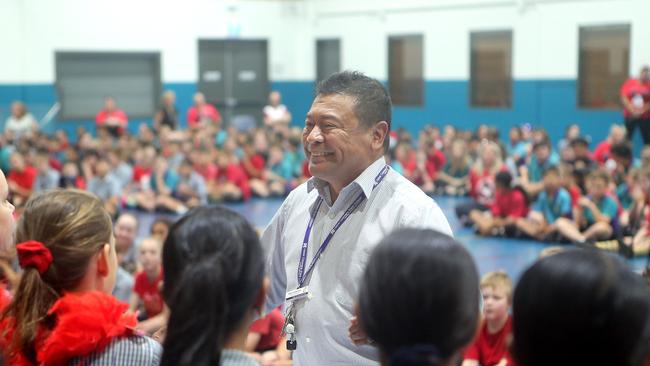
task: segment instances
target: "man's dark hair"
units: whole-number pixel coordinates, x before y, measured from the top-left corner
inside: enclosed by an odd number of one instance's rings
[[[573,147],[580,146],[589,147],[589,142],[586,138],[582,137],[578,137],[570,141],[570,146]]]
[[[537,151],[539,148],[543,147],[547,147],[550,149],[551,149],[551,145],[549,141],[545,139],[543,140],[538,142],[533,145],[533,151]]]
[[[611,147],[611,155],[619,157],[623,159],[627,159],[631,160],[633,154],[631,145],[627,142],[623,142],[616,144]]]
[[[390,97],[384,86],[377,80],[369,77],[358,71],[344,71],[330,75],[319,83],[316,88],[316,95],[324,95],[339,94],[349,96],[355,99],[355,104],[354,111],[356,116],[362,124],[369,128],[381,121],[386,121],[388,125],[388,130],[384,142],[384,151],[388,151],[389,143],[389,139],[388,132],[390,132],[391,122],[391,109],[392,105]]]
[[[544,170],[543,175],[544,177],[548,175],[549,174],[554,174],[558,176],[560,176],[560,171],[558,167],[556,166],[550,166]]]
[[[507,189],[511,188],[512,179],[512,175],[507,171],[502,171],[498,173],[497,173],[495,177],[495,181],[497,185]]]

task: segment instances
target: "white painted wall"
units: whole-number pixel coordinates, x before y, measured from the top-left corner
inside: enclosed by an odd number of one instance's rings
[[[295,44],[301,40],[302,35],[295,25],[305,11],[305,3],[298,1],[243,1],[197,0],[175,1],[131,0],[92,1],[82,0],[1,0],[0,11],[3,20],[0,24],[0,44],[3,51],[0,60],[0,83],[52,83],[55,77],[54,54],[56,50],[83,51],[162,51],[162,79],[167,82],[192,81],[197,78],[197,39],[202,38],[225,38],[228,34],[228,25],[232,18],[238,18],[241,25],[240,38],[265,38],[269,40],[269,70],[272,79],[305,79],[311,76],[301,55],[293,52]]]
[[[315,0],[315,35],[323,38],[340,36],[343,42],[344,66],[365,71],[374,76],[383,79],[387,79],[387,36],[392,35],[414,33],[425,34],[425,75],[427,79],[467,79],[469,75],[469,32],[476,31],[509,29],[513,31],[513,76],[517,79],[531,79],[576,78],[578,67],[578,26],[601,25],[619,23],[631,23],[631,72],[636,73],[642,64],[650,64],[650,0],[425,0]]]
[[[631,72],[635,74],[641,65],[650,63],[650,0],[290,0],[187,0],[183,1],[127,0],[96,1],[76,0],[1,0],[0,49],[0,84],[19,83],[52,83],[54,79],[54,54],[55,50],[140,51],[161,51],[164,82],[189,82],[197,79],[197,38],[226,38],[229,19],[238,18],[241,25],[241,38],[269,38],[269,72],[272,80],[313,80],[315,72],[315,39],[336,37],[342,40],[342,64],[344,68],[361,70],[380,79],[387,79],[387,36],[416,33],[425,35],[425,74],[427,79],[467,79],[469,74],[469,33],[473,31],[509,29],[513,31],[513,76],[517,79],[577,78],[578,26],[624,23],[631,23]]]

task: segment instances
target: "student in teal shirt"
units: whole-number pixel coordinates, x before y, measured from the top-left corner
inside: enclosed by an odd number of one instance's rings
[[[613,232],[613,228],[618,212],[618,203],[606,193],[610,182],[610,176],[604,171],[598,170],[591,173],[587,179],[587,186],[588,196],[579,199],[575,212],[573,220],[565,219],[561,219],[557,221],[558,231],[565,237],[575,243],[582,243],[602,240],[606,240],[612,237]]]
[[[515,225],[520,232],[526,235],[540,240],[544,240],[556,233],[557,229],[556,223],[560,220],[566,219],[571,216],[571,198],[569,193],[561,186],[562,182],[558,168],[553,166],[548,168],[544,173],[542,182],[543,188],[534,204],[532,205],[530,215],[526,218],[520,218],[515,221]]]

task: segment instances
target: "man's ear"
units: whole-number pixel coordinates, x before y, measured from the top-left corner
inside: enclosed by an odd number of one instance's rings
[[[373,132],[373,140],[372,138],[373,147],[383,149],[384,144],[385,140],[389,138],[388,134],[389,132],[389,124],[385,121],[381,121],[374,125]]]

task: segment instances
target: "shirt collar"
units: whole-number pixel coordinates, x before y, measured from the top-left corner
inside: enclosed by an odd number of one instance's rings
[[[342,192],[350,187],[355,185],[360,187],[367,199],[369,197],[373,189],[376,177],[386,164],[384,156],[382,156],[369,166],[352,182],[347,186],[343,188]],[[330,185],[325,181],[316,177],[312,177],[307,183],[308,192],[311,192],[315,187],[318,191],[320,196],[325,198],[329,198],[329,190],[325,189]]]

